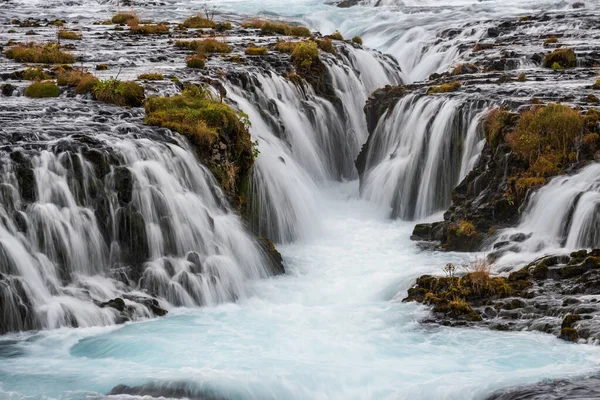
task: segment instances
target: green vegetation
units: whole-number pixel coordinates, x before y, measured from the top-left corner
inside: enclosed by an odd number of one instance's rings
[[[292,53],[296,47],[297,47],[300,42],[285,41],[278,41],[275,45],[274,49],[279,52],[286,53]]]
[[[244,53],[249,56],[262,56],[267,54],[268,53],[268,49],[264,47],[256,47],[252,46],[245,49]]]
[[[571,68],[576,67],[576,56],[575,52],[571,49],[567,48],[559,48],[550,53],[546,55],[543,61],[543,66],[549,68],[555,69]]]
[[[490,111],[486,116],[483,122],[483,126],[487,142],[492,149],[496,149],[499,145],[505,141],[505,136],[516,123],[518,115],[510,113],[500,108],[497,108]]]
[[[233,27],[231,23],[227,22],[223,23],[217,23],[213,29],[218,32],[225,32],[229,30],[233,29]]]
[[[164,78],[164,76],[162,74],[158,73],[143,73],[145,74],[140,74],[138,77],[138,79],[143,80],[156,81],[163,80]]]
[[[119,12],[114,15],[110,21],[114,24],[120,24],[135,25],[139,24],[139,19],[137,15],[134,11],[127,11],[125,12]]]
[[[343,41],[344,39],[342,35],[339,31],[336,30],[333,34],[329,35],[330,38],[334,40],[338,40]]]
[[[143,87],[136,82],[132,81],[122,81],[112,78],[107,80],[99,81],[94,88],[94,94],[97,99],[104,102],[122,106],[137,107],[143,104],[145,94]]]
[[[517,78],[517,81],[521,82],[525,82],[527,79],[527,77],[525,73],[520,73]]]
[[[82,39],[82,35],[72,31],[63,30],[59,30],[58,34],[58,38],[60,39],[71,40],[80,40]]]
[[[430,87],[427,91],[427,94],[435,94],[452,92],[457,90],[462,86],[461,83],[457,81],[453,81],[453,82],[446,83],[441,85],[435,86]]]
[[[231,48],[226,42],[220,41],[216,39],[209,38],[209,39],[198,40],[184,41],[178,41],[175,43],[176,47],[189,49],[197,51],[199,53],[204,53],[208,54],[213,53],[227,53],[231,52]]]
[[[191,28],[195,29],[204,28],[213,28],[216,26],[215,22],[203,17],[203,16],[199,14],[188,18],[183,22],[182,26],[186,28]]]
[[[24,95],[30,98],[41,98],[58,97],[60,93],[59,87],[54,83],[50,81],[44,81],[40,82],[35,82],[28,86],[25,90]]]
[[[37,67],[30,67],[32,68],[28,68],[24,71],[22,71],[21,76],[22,79],[33,81],[37,81],[46,80],[50,79],[50,75],[49,75],[45,72],[43,68]]]
[[[201,69],[205,68],[206,61],[205,56],[197,54],[191,56],[186,59],[186,66],[190,68]]]
[[[316,42],[301,42],[296,46],[292,52],[291,56],[291,60],[297,69],[301,71],[309,71],[315,65],[320,63],[319,55],[319,51]]]
[[[74,87],[77,94],[83,94],[93,92],[95,87],[99,81],[95,76],[90,73],[86,71],[73,69],[68,71],[59,72],[57,76],[57,84],[60,86],[65,86]]]
[[[61,51],[59,45],[51,43],[45,44],[43,45],[31,42],[27,44],[19,44],[11,47],[5,51],[5,56],[18,62],[27,63],[60,64],[67,64],[74,63],[75,61],[74,57],[69,53]]]
[[[337,52],[333,44],[333,43],[332,39],[327,38],[320,40],[316,40],[317,46],[318,44],[319,49],[325,52],[333,54],[336,54]]]
[[[169,26],[166,24],[146,24],[144,25],[130,25],[130,32],[136,34],[144,35],[163,34],[169,34]]]
[[[242,27],[249,28],[260,29],[262,34],[269,35],[281,35],[301,37],[311,37],[312,35],[309,29],[303,26],[293,25],[282,22],[258,19],[253,19],[244,23]]]
[[[592,86],[592,89],[595,90],[600,90],[600,78],[599,79],[598,78]]]
[[[100,64],[96,65],[95,69],[99,71],[109,70],[107,69],[111,68],[106,64]]]
[[[362,45],[363,43],[363,41],[361,37],[359,36],[355,36],[352,38],[352,42],[358,44],[358,45]]]
[[[196,147],[198,155],[202,161],[208,165],[223,189],[233,197],[239,197],[238,190],[242,181],[246,178],[253,161],[253,147],[244,116],[239,114],[232,108],[226,104],[211,98],[210,93],[199,87],[192,86],[185,89],[181,95],[169,97],[154,97],[147,100],[145,107],[147,124],[164,127],[174,130],[187,137],[192,144]],[[215,150],[223,156],[216,159],[212,156]],[[241,203],[245,201],[238,198],[236,202]],[[221,144],[227,143],[225,149]]]

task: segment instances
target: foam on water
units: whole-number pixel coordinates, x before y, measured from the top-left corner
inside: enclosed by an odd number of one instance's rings
[[[281,247],[288,266],[288,275],[254,283],[248,298],[236,303],[201,309],[185,309],[161,319],[111,328],[60,329],[36,334],[4,337],[0,343],[0,397],[8,399],[43,398],[77,399],[107,393],[118,384],[135,385],[181,381],[198,390],[210,389],[234,399],[365,399],[474,399],[506,386],[584,373],[596,367],[600,359],[600,348],[585,345],[573,346],[548,335],[532,333],[502,333],[473,329],[426,327],[417,322],[426,312],[421,306],[400,303],[415,276],[427,272],[440,273],[444,262],[465,262],[463,254],[420,253],[407,240],[412,225],[386,219],[384,210],[356,198],[357,184],[343,184],[320,192],[320,216],[323,220],[324,231],[310,239]]]

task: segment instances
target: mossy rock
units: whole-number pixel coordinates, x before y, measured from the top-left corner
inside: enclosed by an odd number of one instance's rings
[[[30,98],[43,98],[58,97],[60,94],[60,90],[58,86],[54,83],[49,81],[44,81],[42,82],[35,82],[28,86],[25,90],[24,95]]]
[[[578,340],[579,339],[579,335],[577,330],[572,328],[562,328],[559,337],[560,338],[566,341],[574,342]]]
[[[581,320],[581,317],[577,314],[570,314],[566,315],[562,322],[561,327],[562,328],[572,328],[575,323]]]
[[[111,78],[110,79],[98,82],[94,88],[94,94],[97,99],[104,102],[114,104],[118,106],[138,107],[143,105],[143,103],[145,96],[144,88],[139,83],[132,81],[122,81]]]
[[[557,69],[568,68],[573,68],[577,66],[577,60],[575,52],[569,48],[559,48],[550,53],[546,55],[543,61],[543,66],[547,68]]]

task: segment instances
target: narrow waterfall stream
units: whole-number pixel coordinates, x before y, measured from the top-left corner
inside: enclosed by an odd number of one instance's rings
[[[306,85],[295,84],[286,68],[256,61],[207,76],[186,69],[184,50],[175,48],[173,36],[139,40],[147,49],[109,41],[114,28],[100,22],[120,10],[134,8],[145,18],[178,22],[206,8],[203,0],[127,1],[111,0],[9,0],[2,19],[63,18],[78,22],[85,35],[79,56],[102,80],[118,74],[128,80],[150,70],[182,75],[156,83],[144,83],[148,96],[179,94],[185,82],[209,82],[247,121],[256,157],[249,176],[247,210],[239,209],[219,186],[215,173],[198,159],[193,142],[169,129],[145,124],[143,107],[126,108],[105,104],[84,96],[63,94],[54,99],[27,99],[20,85],[13,96],[0,98],[0,400],[297,399],[407,399],[482,400],[516,386],[599,374],[600,346],[568,343],[540,330],[505,331],[428,323],[432,308],[403,300],[417,278],[425,274],[444,276],[448,262],[462,269],[508,243],[519,251],[499,254],[496,274],[548,253],[600,247],[600,164],[592,162],[569,175],[555,176],[543,188],[530,191],[517,227],[497,230],[484,252],[462,253],[424,249],[410,240],[416,223],[436,219],[453,204],[452,191],[480,161],[486,140],[481,124],[490,109],[516,101],[503,102],[478,90],[430,96],[418,88],[384,109],[374,122],[365,117],[365,104],[377,89],[419,82],[452,68],[478,39],[485,38],[494,18],[572,9],[572,0],[365,0],[355,7],[339,8],[324,0],[213,0],[219,14],[236,23],[258,16],[300,22],[327,35],[338,30],[348,39],[361,34],[365,47],[349,40],[335,44],[335,52],[320,54],[331,96]],[[267,35],[228,36],[242,49]],[[272,262],[268,239],[282,255],[285,272]],[[37,38],[54,38],[55,27],[43,25]],[[2,21],[0,37],[5,43],[12,38]],[[14,69],[14,63],[2,55],[0,68]],[[108,58],[111,70],[94,69]],[[20,29],[18,40],[36,37]],[[222,62],[220,56],[207,59],[208,64]],[[526,239],[511,243],[515,233]],[[161,44],[170,49],[163,57]]]

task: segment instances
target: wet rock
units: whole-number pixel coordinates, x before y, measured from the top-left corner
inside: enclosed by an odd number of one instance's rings
[[[155,398],[162,398],[198,400],[226,400],[225,398],[212,393],[205,389],[201,389],[191,382],[155,382],[137,386],[117,385],[107,394],[113,396],[119,395],[140,396]]]
[[[258,242],[267,258],[269,264],[268,267],[272,274],[276,275],[285,274],[285,268],[283,262],[283,258],[280,254],[275,247],[274,243],[270,240],[263,237],[259,237]]]

